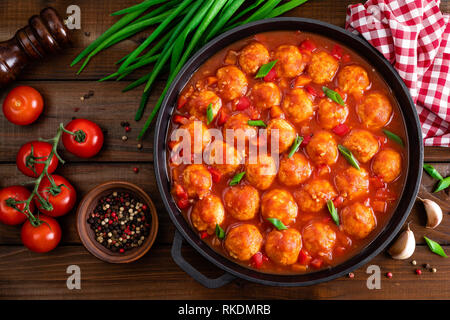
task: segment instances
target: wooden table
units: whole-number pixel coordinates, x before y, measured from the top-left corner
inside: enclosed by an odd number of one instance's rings
[[[384,252],[365,266],[355,271],[354,279],[344,277],[327,283],[304,288],[266,287],[241,280],[236,280],[222,288],[213,290],[204,288],[182,271],[172,260],[170,252],[174,228],[162,204],[156,184],[153,169],[152,132],[145,139],[143,149],[138,151],[135,140],[142,124],[132,120],[140,99],[140,89],[123,94],[119,91],[130,81],[97,83],[96,80],[115,71],[113,63],[127,53],[146,37],[142,34],[113,47],[98,56],[80,76],[75,75],[76,70],[68,67],[72,58],[116,20],[108,14],[138,1],[134,0],[111,1],[73,0],[46,1],[4,0],[0,2],[0,39],[10,38],[18,28],[26,24],[27,19],[47,5],[52,5],[63,14],[69,5],[76,4],[81,8],[82,29],[74,31],[74,48],[67,50],[65,54],[29,68],[15,85],[31,85],[43,94],[45,101],[45,112],[35,124],[23,128],[13,125],[0,115],[0,188],[28,181],[16,168],[14,160],[21,144],[39,137],[53,137],[59,122],[67,123],[74,117],[92,119],[106,131],[105,147],[96,158],[85,161],[74,157],[62,150],[62,156],[69,162],[58,169],[59,173],[71,181],[81,197],[96,184],[113,179],[126,180],[140,185],[151,195],[156,205],[160,221],[159,235],[151,251],[139,261],[128,265],[113,265],[102,262],[88,253],[81,244],[76,231],[74,211],[60,219],[63,231],[62,242],[58,248],[47,254],[32,253],[22,246],[20,239],[20,228],[0,225],[0,298],[15,299],[249,299],[257,298],[320,299],[432,299],[450,298],[450,260],[430,253],[423,240],[425,234],[442,244],[445,250],[450,254],[450,221],[447,211],[441,225],[435,230],[424,229],[425,215],[422,204],[416,204],[408,220],[416,236],[418,246],[413,257],[419,264],[428,263],[438,269],[437,273],[425,272],[420,276],[416,275],[410,261],[393,261]],[[344,26],[346,7],[353,1],[343,0],[312,0],[288,15],[320,19],[340,26]],[[425,160],[431,163],[445,176],[450,175],[450,149],[426,148]],[[383,274],[390,270],[394,275],[392,279],[382,278],[380,290],[368,290],[366,269],[369,264],[379,265]],[[188,260],[208,276],[216,276],[222,273],[187,245],[184,253]],[[74,264],[81,268],[81,290],[68,290],[66,268]],[[424,173],[421,192],[428,195],[435,182]],[[126,142],[121,141],[124,132],[120,121],[130,121],[132,129]],[[449,204],[448,190],[431,196]],[[162,88],[161,82],[153,92],[149,106],[154,104]],[[450,1],[442,1],[441,7],[444,12],[450,12]],[[95,96],[83,101],[79,98],[92,90]],[[8,88],[0,93],[0,102],[5,96]],[[139,174],[133,173],[133,166],[140,169]],[[131,81],[143,73],[136,73]]]

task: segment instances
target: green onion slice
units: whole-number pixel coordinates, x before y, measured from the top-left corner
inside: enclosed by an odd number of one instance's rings
[[[394,133],[386,129],[383,129],[384,134],[391,140],[402,146],[404,146],[403,139]]]
[[[271,70],[275,65],[277,61],[278,60],[275,60],[261,66],[258,71],[255,77],[255,79],[262,78],[266,76]]]
[[[248,125],[262,127],[267,127],[267,126],[264,121],[260,120],[248,120]]]
[[[213,117],[212,103],[210,103],[207,108],[206,112],[207,118],[207,123],[208,125],[213,121],[214,115]]]
[[[216,236],[220,239],[224,239],[225,237],[225,231],[218,225],[220,224],[216,224],[215,232]]]
[[[332,200],[328,200],[327,203],[328,211],[329,211],[331,215],[333,220],[336,224],[338,226],[340,225],[338,212],[337,211]]]
[[[424,236],[424,238],[430,250],[434,253],[441,256],[446,258],[448,257],[442,247],[436,242]]]
[[[291,149],[288,155],[288,158],[291,158],[294,154],[299,148],[304,139],[302,136],[299,136],[298,133],[295,139],[293,145],[292,143]]]
[[[445,189],[449,187],[450,185],[450,176],[448,177],[447,177],[442,180],[440,180],[435,190],[434,191],[435,193]]]
[[[271,223],[279,230],[284,230],[288,229],[279,219],[275,218],[267,218],[267,220]]]
[[[439,180],[443,180],[443,178],[439,172],[431,165],[428,164],[424,164],[423,167],[426,172],[432,177],[435,179]]]
[[[340,94],[335,91],[323,86],[322,89],[326,96],[335,102],[343,106],[345,106],[345,103]]]
[[[360,168],[358,162],[349,149],[348,149],[342,145],[338,145],[338,148],[341,153],[348,162],[354,167],[359,170],[360,170]]]
[[[233,186],[239,184],[243,177],[244,177],[245,173],[245,171],[241,172],[235,175],[231,180],[229,184],[231,186]]]

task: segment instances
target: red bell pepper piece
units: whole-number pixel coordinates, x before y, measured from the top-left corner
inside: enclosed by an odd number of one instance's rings
[[[262,266],[264,261],[263,260],[263,254],[260,252],[256,252],[251,258],[251,263],[254,268],[258,269]]]
[[[246,96],[242,96],[244,97],[241,97],[236,105],[236,110],[241,111],[246,109],[250,107],[251,103],[250,99]]]
[[[337,208],[341,207],[344,201],[344,198],[341,196],[337,196],[339,197],[336,197],[333,201],[334,206]]]
[[[206,232],[208,231],[203,231],[200,235],[201,239],[204,239],[208,237],[210,235]]]
[[[312,86],[307,85],[304,87],[308,94],[309,94],[314,98],[318,95],[317,92]]]
[[[307,51],[312,52],[317,48],[316,44],[311,40],[307,39],[303,41],[302,41],[299,47],[301,51]]]
[[[333,50],[332,48],[332,53],[331,53],[333,57],[334,57],[338,60],[340,60],[341,59],[343,54],[342,47],[341,47],[338,45],[334,45]]]
[[[229,117],[228,113],[225,110],[224,112],[224,108],[221,108],[219,112],[218,121],[218,125],[224,125],[228,119]]]
[[[274,68],[273,67],[263,79],[266,82],[272,82],[277,78],[277,74]]]
[[[184,116],[178,115],[174,115],[173,120],[174,123],[176,124],[183,125],[187,123],[188,122],[188,118]]]
[[[323,260],[319,258],[314,258],[316,259],[312,260],[310,264],[313,268],[318,269],[322,266],[323,262]]]
[[[386,188],[386,184],[381,176],[375,175],[377,176],[374,176],[369,179],[371,185],[372,184],[376,189],[385,188]]]
[[[308,265],[310,262],[312,258],[306,251],[302,250],[301,250],[298,257],[298,262],[303,265]]]
[[[216,183],[220,182],[222,174],[216,169],[212,167],[208,167],[208,170],[211,174],[213,182]]]
[[[311,140],[312,136],[313,135],[308,135],[306,136],[305,136],[303,141],[302,142],[300,146],[302,147],[306,147],[310,140]]]
[[[175,196],[179,199],[188,199],[188,195],[184,188],[179,184],[178,183],[174,185],[174,190]]]
[[[350,128],[345,124],[340,124],[336,126],[335,126],[332,130],[334,133],[340,136],[343,136],[347,134],[350,130]]]
[[[180,109],[187,103],[187,98],[183,95],[181,95],[178,100],[177,108]]]
[[[188,199],[179,199],[177,202],[177,206],[181,209],[185,209],[189,207],[190,203]]]

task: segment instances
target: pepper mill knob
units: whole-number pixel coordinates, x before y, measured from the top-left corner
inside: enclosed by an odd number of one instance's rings
[[[27,26],[17,31],[14,37],[7,41],[0,43],[0,88],[4,87],[16,78],[30,61],[41,59],[50,54],[59,53],[65,48],[71,45],[71,42],[68,30],[55,9],[49,7],[42,10],[40,15],[35,15],[30,18]]]

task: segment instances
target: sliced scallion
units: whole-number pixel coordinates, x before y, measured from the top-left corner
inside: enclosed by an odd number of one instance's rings
[[[299,136],[298,133],[295,139],[293,145],[292,143],[291,149],[288,155],[288,158],[291,158],[294,154],[299,148],[304,139],[302,136]]]
[[[245,173],[245,171],[243,172],[241,172],[235,175],[231,180],[229,184],[231,186],[233,186],[239,184],[243,177],[244,177]]]
[[[275,60],[261,66],[258,71],[255,77],[256,79],[265,77],[271,70],[275,65],[277,62],[277,60]]]
[[[351,165],[357,169],[360,170],[360,167],[357,160],[356,159],[353,155],[351,151],[342,145],[338,145],[338,148],[340,152],[349,163]]]
[[[335,91],[324,86],[323,85],[322,89],[326,96],[335,102],[343,106],[345,106],[345,102],[344,101],[338,92]]]
[[[402,146],[404,146],[403,139],[394,133],[386,129],[383,129],[384,134],[391,140]]]
[[[287,230],[288,228],[284,225],[282,221],[276,218],[268,218],[266,219],[279,230]]]
[[[263,127],[267,127],[267,126],[264,121],[260,120],[248,120],[248,125],[252,126]]]

